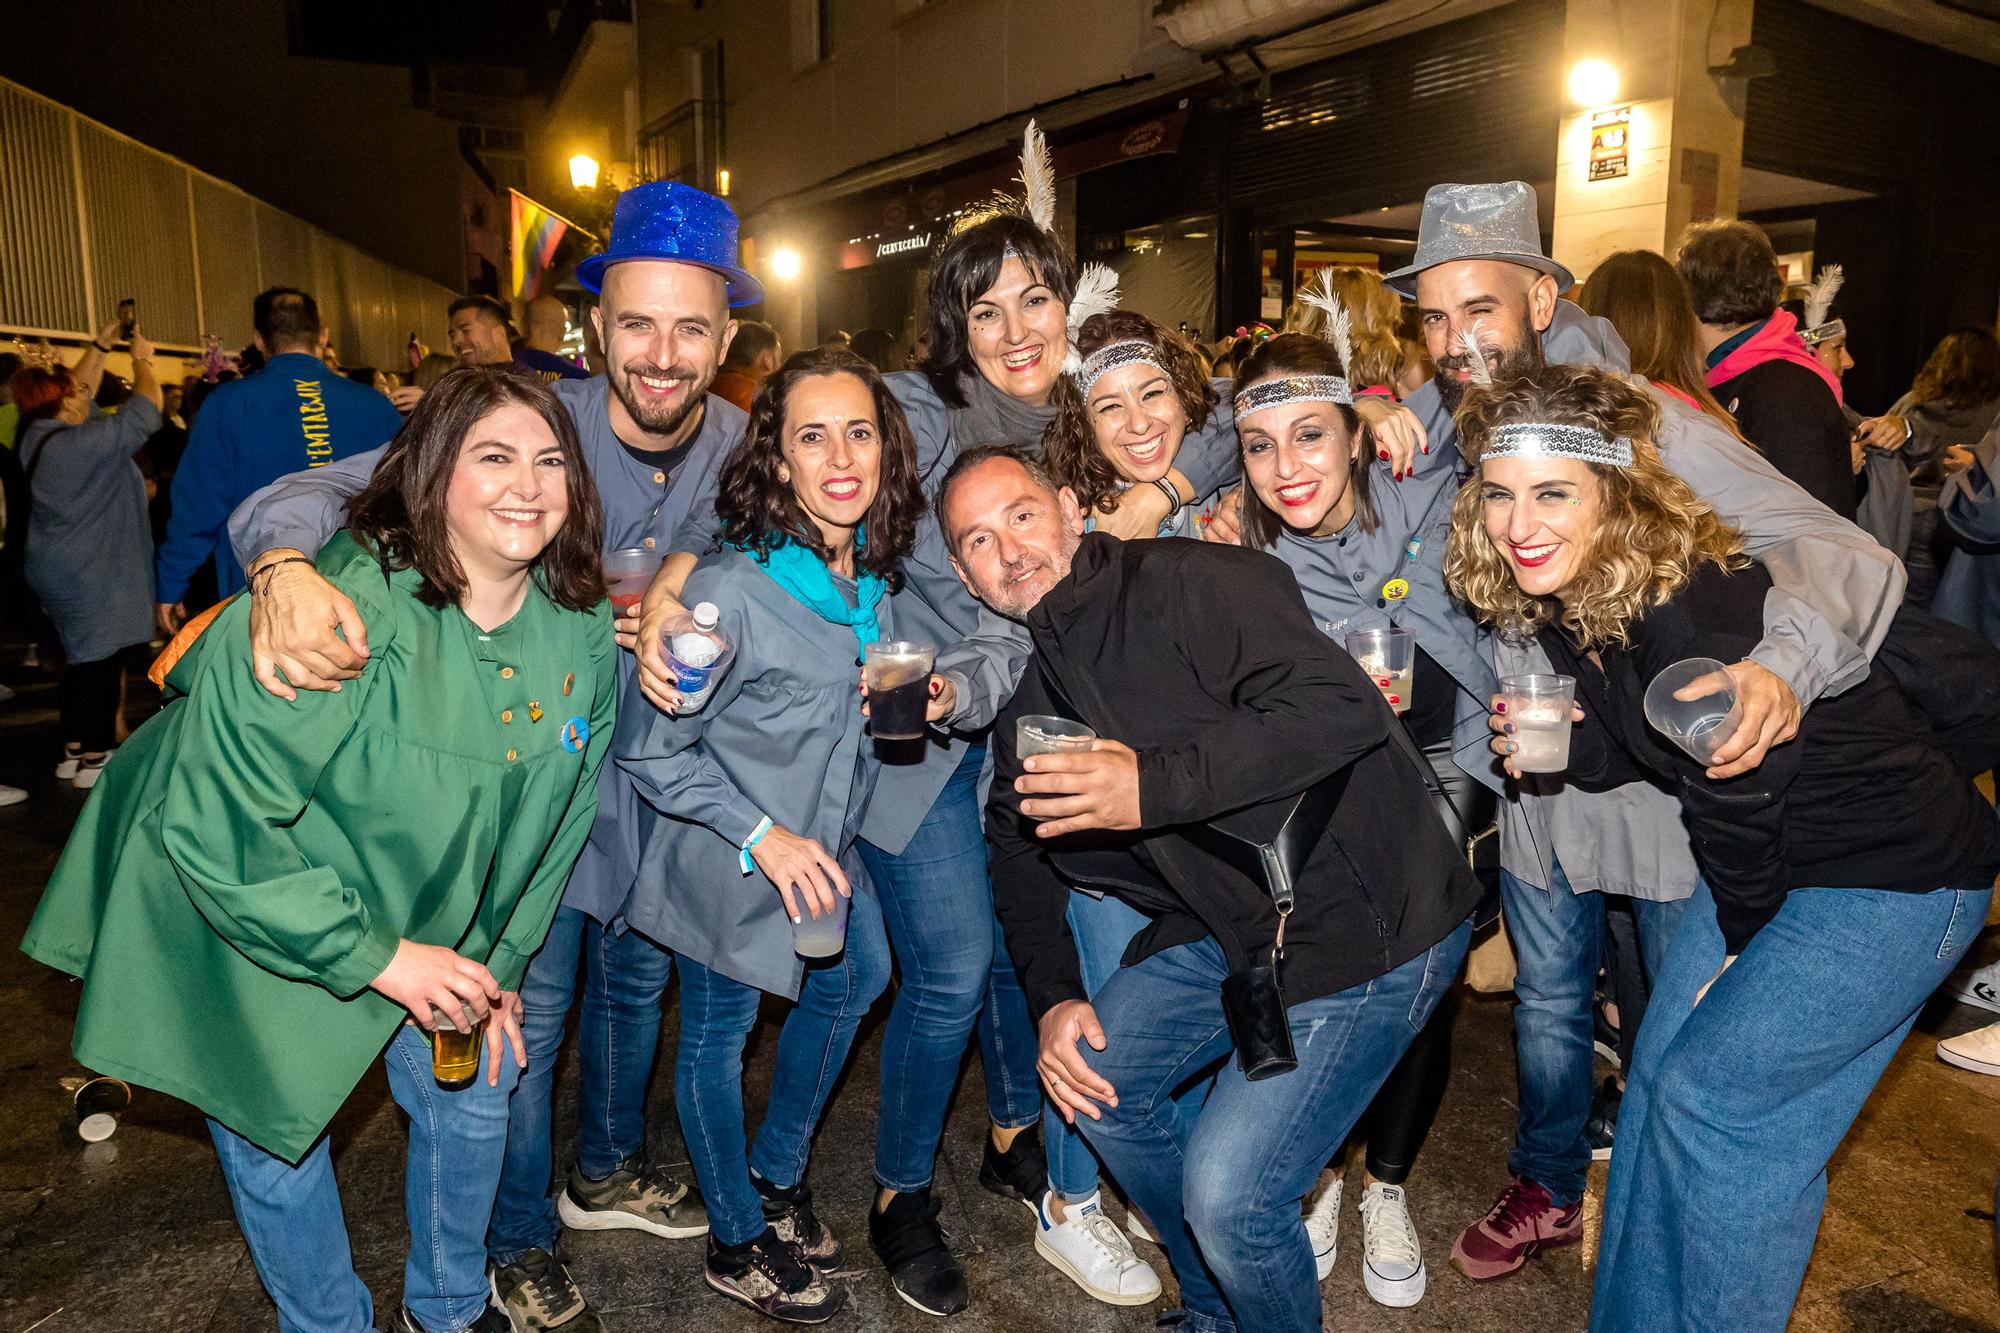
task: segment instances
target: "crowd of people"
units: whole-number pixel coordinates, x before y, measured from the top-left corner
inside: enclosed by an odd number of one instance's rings
[[[1769,241],[1744,222],[1702,223],[1665,256],[1614,254],[1582,283],[1542,251],[1533,190],[1518,182],[1432,188],[1410,265],[1318,273],[1280,329],[1207,350],[1120,303],[1113,274],[1066,251],[1030,126],[1020,198],[962,216],[932,257],[920,357],[874,329],[786,355],[775,329],[731,314],[762,299],[726,203],[675,181],[625,191],[605,251],[582,262],[594,374],[559,356],[568,314],[532,301],[524,340],[491,297],[452,303],[452,363],[331,377],[311,296],[281,288],[257,298],[258,371],[212,389],[186,429],[157,552],[135,453],[162,429],[162,393],[144,334],[111,325],[77,363],[15,373],[28,583],[61,642],[63,774],[94,788],[22,947],[83,982],[73,1049],[86,1067],[185,1099],[205,1115],[245,1240],[285,1330],[598,1330],[603,1322],[563,1260],[564,1229],[703,1240],[706,1284],[780,1322],[820,1323],[842,1308],[844,1247],[814,1207],[813,1139],[868,1011],[886,998],[876,1109],[868,1243],[902,1301],[943,1317],[978,1299],[940,1223],[933,1171],[961,1061],[977,1045],[987,1100],[980,1184],[1027,1207],[1036,1252],[1098,1302],[1152,1305],[1172,1275],[1182,1329],[1316,1330],[1345,1208],[1358,1215],[1366,1292],[1385,1307],[1416,1305],[1430,1282],[1409,1182],[1450,1075],[1452,1007],[1473,949],[1511,951],[1520,1090],[1515,1146],[1449,1259],[1468,1280],[1499,1281],[1582,1236],[1588,1165],[1610,1157],[1590,1328],[1782,1330],[1816,1239],[1829,1160],[1934,990],[2000,1013],[2000,968],[1966,969],[2000,866],[2000,822],[1974,782],[2000,759],[2000,586],[1992,589],[2000,348],[1989,329],[1952,333],[1891,413],[1863,419],[1841,399],[1849,334],[1824,279],[1793,312]],[[378,1057],[409,1124],[406,1287],[385,1324],[353,1268],[325,1130]],[[650,1160],[646,1106],[669,979],[679,973],[672,1096],[694,1181]],[[164,708],[118,744],[119,686],[130,651],[161,636]],[[745,1103],[745,1047],[767,995],[784,1003],[768,1096]],[[554,1071],[575,1009],[576,1142],[554,1142]],[[136,374],[117,413],[92,408],[104,355],[122,337]],[[1939,1046],[1956,1064],[2000,1075],[1999,1023]],[[1662,697],[1714,707],[1708,735],[1665,730]],[[1344,1195],[1350,1146],[1364,1154],[1359,1202]]]

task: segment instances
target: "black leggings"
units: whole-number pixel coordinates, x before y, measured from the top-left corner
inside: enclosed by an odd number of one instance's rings
[[[1377,1093],[1356,1129],[1366,1142],[1366,1168],[1373,1177],[1387,1184],[1404,1184],[1434,1120],[1445,1089],[1450,1067],[1451,1037],[1457,1004],[1455,987],[1447,991]],[[1494,794],[1452,763],[1450,743],[1425,748],[1425,753],[1449,801],[1439,803],[1439,811],[1457,842],[1463,844],[1469,832],[1491,824],[1495,807]]]
[[[127,654],[121,650],[104,659],[91,662],[71,662],[66,665],[58,684],[58,699],[63,742],[79,744],[85,753],[102,753],[113,748],[123,665]]]

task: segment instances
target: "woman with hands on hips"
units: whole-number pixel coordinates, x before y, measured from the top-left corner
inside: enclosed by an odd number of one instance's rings
[[[843,1251],[815,1214],[804,1176],[818,1118],[862,1017],[889,980],[889,955],[882,911],[861,870],[856,838],[880,767],[855,697],[856,666],[868,644],[896,637],[890,600],[924,506],[909,429],[877,370],[843,347],[798,352],[760,386],[744,437],[723,465],[717,496],[723,547],[697,562],[685,585],[689,602],[714,604],[737,656],[699,704],[676,716],[649,707],[633,688],[614,747],[617,762],[663,819],[652,835],[621,921],[677,955],[682,991],[675,1100],[709,1217],[709,1286],[782,1322],[820,1322],[840,1307],[846,1289],[825,1279]],[[793,1001],[779,1037],[777,1064],[763,1122],[746,1156],[742,1053],[765,993]]]
[[[1647,724],[1643,697],[1660,672],[1690,657],[1739,662],[1760,639],[1771,574],[1743,553],[1743,539],[1662,462],[1654,442],[1662,409],[1628,380],[1586,367],[1550,365],[1468,392],[1457,423],[1472,474],[1456,500],[1447,569],[1454,591],[1501,634],[1532,637],[1581,695],[1564,782],[1594,791],[1646,779],[1678,795],[1703,875],[1655,982],[1620,1112],[1590,1325],[1601,1332],[1694,1326],[1716,1308],[1741,1330],[1782,1330],[1796,1298],[1824,1206],[1827,1163],[1924,1002],[1983,926],[2000,850],[1993,810],[1933,738],[1932,724],[1880,662],[1858,686],[1814,704],[1794,741],[1774,746],[1753,772],[1736,776],[1689,755]],[[1493,749],[1518,754],[1510,722],[1496,716]],[[1921,833],[1885,811],[1926,810]],[[1925,623],[1900,619],[1892,634],[1923,635]],[[1702,678],[1677,695],[1701,697]]]
[[[246,1241],[287,1328],[345,1331],[374,1324],[369,1294],[353,1270],[325,1128],[377,1057],[411,1123],[407,1206],[413,1241],[399,1329],[453,1329],[487,1302],[484,1238],[504,1155],[508,1097],[524,1059],[516,987],[545,935],[597,805],[595,778],[612,733],[615,681],[598,560],[600,507],[567,414],[543,385],[501,369],[465,368],[444,379],[411,416],[316,566],[367,618],[374,636],[369,672],[343,689],[285,702],[267,692],[249,669],[248,598],[229,607],[172,670],[166,707],[117,752],[83,813],[22,946],[33,957],[84,979],[73,1050],[85,1066],[186,1099],[207,1116]],[[433,1080],[429,1030],[485,1026],[479,1078],[455,1091]]]

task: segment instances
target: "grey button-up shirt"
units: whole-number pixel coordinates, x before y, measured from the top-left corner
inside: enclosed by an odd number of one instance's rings
[[[855,893],[869,892],[853,845],[877,773],[856,688],[859,648],[853,629],[826,621],[791,596],[749,557],[730,550],[703,558],[687,581],[683,600],[713,602],[721,612],[720,631],[739,651],[700,710],[682,717],[662,714],[631,686],[625,693],[611,759],[660,816],[618,920],[666,947],[744,984],[795,1000],[805,966],[793,949],[792,927],[776,889],[760,871],[741,873],[738,850],[763,818],[816,842],[839,860]],[[899,633],[888,598],[876,613],[884,637]],[[853,582],[836,578],[845,596],[853,597]]]
[[[1711,419],[1648,384],[1663,417],[1658,442],[1664,461],[1744,537],[1747,552],[1765,566],[1775,584],[1765,603],[1766,637],[1750,656],[1789,684],[1803,706],[1862,681],[1903,596],[1905,577],[1898,561],[1856,526],[1834,515]],[[1503,867],[1522,880],[1544,887],[1551,883],[1550,862],[1558,860],[1575,892],[1608,891],[1667,902],[1691,895],[1699,873],[1676,797],[1640,782],[1601,793],[1582,792],[1552,778],[1531,777],[1515,784],[1500,814]],[[1544,354],[1553,362],[1586,362],[1623,373],[1630,371],[1627,350],[1610,325],[1560,301],[1555,319],[1543,337]],[[1496,676],[1551,670],[1539,646],[1491,637]],[[1410,397],[1435,442],[1457,437],[1432,383]]]
[[[646,545],[664,557],[675,549],[708,550],[717,526],[713,503],[720,464],[744,433],[746,413],[713,394],[704,400],[701,424],[671,473],[636,456],[621,443],[609,423],[609,381],[601,375],[586,380],[561,380],[548,386],[571,413],[604,510],[606,551]],[[347,500],[365,486],[382,454],[379,449],[284,478],[252,495],[230,518],[231,543],[245,567],[260,553],[280,546],[314,552],[344,523]],[[607,922],[622,906],[633,882],[650,828],[657,820],[614,764],[606,763],[599,773],[600,806],[588,841],[571,875],[564,902]],[[621,692],[628,693],[637,673],[633,654],[620,652],[617,659]]]

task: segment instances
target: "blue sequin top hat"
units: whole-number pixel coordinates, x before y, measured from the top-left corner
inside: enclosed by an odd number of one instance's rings
[[[728,305],[733,308],[753,304],[765,299],[761,282],[738,265],[738,219],[727,203],[717,197],[677,181],[657,181],[638,184],[622,192],[616,202],[608,251],[585,258],[576,267],[576,281],[592,292],[600,292],[605,271],[613,264],[634,260],[661,260],[691,264],[714,271],[726,279]]]

